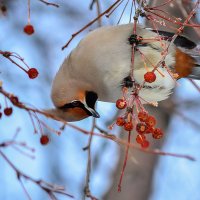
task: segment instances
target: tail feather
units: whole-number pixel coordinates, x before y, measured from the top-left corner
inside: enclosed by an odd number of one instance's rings
[[[186,77],[190,78],[197,80],[200,80],[200,64],[195,64],[195,65],[192,70],[191,74]]]

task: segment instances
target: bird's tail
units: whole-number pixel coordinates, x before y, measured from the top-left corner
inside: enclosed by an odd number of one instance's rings
[[[195,63],[194,68],[193,66],[192,71],[190,75],[188,75],[188,78],[191,78],[196,80],[200,80],[200,61],[199,63]]]
[[[193,52],[192,50],[190,55],[194,60],[194,66],[192,70],[192,72],[189,76],[189,78],[196,79],[196,80],[200,80],[200,44],[198,44],[196,48],[194,48]]]

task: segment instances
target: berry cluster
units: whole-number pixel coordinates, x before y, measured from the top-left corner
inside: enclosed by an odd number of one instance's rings
[[[130,114],[129,117],[118,117],[116,121],[116,124],[119,126],[123,126],[124,128],[124,130],[128,131],[132,131],[134,126],[133,125],[132,120],[130,120]],[[126,108],[127,107],[127,103],[125,99],[118,99],[116,102],[116,107],[121,110]],[[129,119],[126,119],[127,118]]]
[[[132,131],[134,126],[133,125],[132,121],[128,121],[124,118],[122,117],[118,117],[116,121],[116,124],[119,126],[123,126],[124,128],[124,130],[128,131]]]
[[[142,146],[140,147],[147,148],[149,147],[149,142],[147,139],[146,135],[151,134],[154,139],[159,139],[163,137],[163,131],[160,129],[155,127],[156,123],[156,121],[155,117],[150,115],[145,111],[141,110],[142,111],[138,112],[137,117],[133,117],[132,110],[127,107],[127,102],[124,97],[123,99],[118,99],[116,102],[116,107],[121,110],[127,108],[126,114],[123,116],[118,117],[115,123],[116,123],[117,126],[123,127],[125,131],[131,131],[134,129],[136,130],[137,134],[136,138],[136,142]]]
[[[148,134],[152,134],[152,137],[155,139],[159,139],[163,137],[163,131],[160,129],[155,127],[156,123],[156,121],[155,117],[150,115],[146,112],[144,111],[140,111],[137,116],[139,121],[136,125],[137,136],[136,137],[136,142],[142,146],[142,147],[147,148],[149,146],[149,142],[146,138],[147,133]]]

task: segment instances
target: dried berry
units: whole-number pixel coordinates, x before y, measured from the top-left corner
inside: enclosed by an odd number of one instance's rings
[[[142,122],[146,122],[146,121],[148,117],[149,116],[147,112],[143,111],[140,111],[138,114],[138,119]]]
[[[121,99],[118,99],[116,102],[116,106],[118,109],[122,109],[126,108],[127,104],[125,100]]]
[[[6,116],[10,116],[11,115],[13,111],[12,107],[8,107],[4,109],[4,113]]]
[[[27,73],[28,73],[29,78],[32,79],[36,78],[38,75],[39,74],[36,68],[30,68]]]
[[[148,72],[144,74],[144,80],[149,83],[151,83],[155,81],[156,80],[156,76],[154,72]]]
[[[133,130],[133,123],[131,122],[126,122],[124,125],[124,129],[127,131],[129,131]]]
[[[145,123],[138,123],[136,126],[136,131],[140,134],[144,134],[146,131],[147,127]]]
[[[163,131],[161,129],[157,128],[156,128],[153,133],[152,135],[154,139],[161,139],[163,136]]]
[[[153,127],[156,125],[156,120],[154,116],[148,116],[147,120],[146,121],[147,125]]]
[[[116,121],[116,124],[119,126],[124,126],[124,125],[126,122],[124,118],[122,117],[118,117]]]
[[[43,145],[47,145],[48,144],[50,140],[48,135],[42,135],[40,139],[40,143]]]

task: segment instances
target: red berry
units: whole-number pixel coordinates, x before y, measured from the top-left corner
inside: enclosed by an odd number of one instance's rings
[[[151,127],[154,127],[156,124],[156,120],[154,116],[148,116],[147,120],[146,121],[147,125]]]
[[[147,125],[147,128],[145,133],[147,134],[155,132],[154,131],[154,127]]]
[[[152,135],[154,139],[161,139],[163,136],[163,131],[161,129],[157,128],[156,128],[153,133]]]
[[[140,134],[144,134],[146,132],[147,128],[146,124],[144,123],[138,123],[136,126],[136,131]]]
[[[136,136],[136,141],[138,144],[142,144],[145,139],[146,139],[145,135],[142,135],[140,134]]]
[[[13,110],[12,107],[8,107],[4,109],[4,113],[6,116],[10,116],[11,115]]]
[[[124,125],[124,129],[127,131],[129,131],[133,130],[133,123],[131,122],[126,122]]]
[[[40,143],[43,145],[47,145],[48,144],[50,140],[48,135],[42,135],[40,139]]]
[[[31,24],[27,24],[24,28],[24,32],[29,35],[32,35],[34,32],[34,28]]]
[[[146,121],[148,117],[149,116],[147,112],[143,111],[140,111],[138,114],[138,119],[142,122],[146,122]]]
[[[149,83],[151,83],[155,81],[156,80],[156,76],[154,72],[148,72],[144,74],[144,80]]]
[[[118,126],[124,126],[124,125],[126,122],[124,118],[122,117],[118,117],[116,123]]]
[[[36,68],[30,68],[27,73],[28,73],[29,78],[32,79],[36,78],[38,75],[39,74]]]
[[[150,141],[144,140],[141,144],[142,147],[144,148],[148,148],[150,143],[148,142]]]
[[[122,109],[126,108],[127,104],[125,100],[121,99],[118,99],[116,102],[116,106],[118,109]]]
[[[0,120],[2,116],[2,115],[1,111],[0,114]]]

